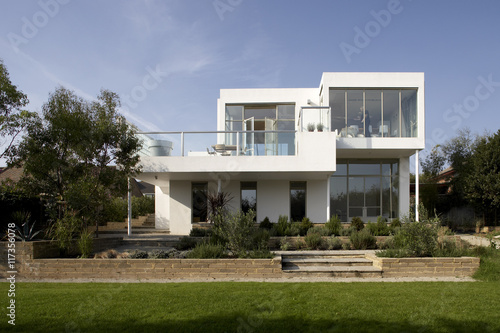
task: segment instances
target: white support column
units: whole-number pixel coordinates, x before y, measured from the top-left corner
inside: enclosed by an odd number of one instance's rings
[[[416,150],[415,159],[415,217],[416,221],[419,221],[419,213],[418,209],[419,203],[419,152],[420,151]]]
[[[132,234],[132,228],[131,224],[132,218],[132,205],[131,203],[132,199],[132,195],[131,180],[129,176],[128,178],[128,232],[128,236],[131,236]]]

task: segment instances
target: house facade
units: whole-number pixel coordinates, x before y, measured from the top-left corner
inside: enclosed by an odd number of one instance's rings
[[[154,143],[165,142],[169,149],[169,154],[158,153],[161,149],[140,158],[143,171],[137,178],[155,185],[156,215],[156,229],[169,229],[172,234],[189,234],[193,224],[207,220],[206,204],[208,191],[224,191],[232,197],[230,204],[232,211],[254,209],[259,222],[266,217],[275,222],[281,214],[296,221],[308,216],[314,223],[325,223],[333,214],[348,222],[356,215],[366,221],[375,221],[379,215],[391,220],[409,212],[410,203],[410,157],[425,148],[424,73],[324,73],[318,88],[256,89],[222,89],[217,104],[217,131],[189,132],[147,133],[157,137]]]

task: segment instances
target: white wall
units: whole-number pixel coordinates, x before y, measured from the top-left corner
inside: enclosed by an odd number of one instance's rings
[[[155,186],[155,229],[162,229],[166,230],[170,229],[170,196],[169,198],[170,186],[168,182],[162,186]]]
[[[191,181],[171,181],[170,184],[170,234],[177,235],[188,235],[192,227],[191,220],[192,220],[191,211],[192,204],[191,185]]]
[[[290,215],[290,205],[289,182],[285,180],[275,181],[270,180],[268,181],[257,181],[257,221],[260,222],[267,216],[272,222],[277,222],[279,215]]]
[[[329,193],[327,193],[327,180],[313,180],[307,181],[306,200],[306,216],[314,223],[323,223],[328,220],[327,213],[327,201],[329,198]]]

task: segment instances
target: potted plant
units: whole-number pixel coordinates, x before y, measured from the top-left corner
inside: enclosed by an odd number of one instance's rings
[[[309,123],[307,126],[307,128],[309,132],[313,132],[315,128],[315,125],[313,123]]]
[[[318,133],[319,132],[323,132],[324,126],[322,123],[318,123],[317,126]]]

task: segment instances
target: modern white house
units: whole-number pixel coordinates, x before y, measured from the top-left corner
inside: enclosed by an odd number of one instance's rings
[[[188,235],[194,223],[207,221],[206,200],[208,191],[223,191],[232,195],[231,210],[255,209],[258,222],[266,217],[275,222],[281,214],[297,221],[307,216],[313,223],[325,223],[333,214],[348,222],[356,215],[366,221],[375,221],[379,215],[392,220],[410,211],[410,157],[425,147],[424,73],[324,73],[317,88],[269,89],[221,89],[217,109],[217,131],[147,133],[168,145],[169,154],[162,154],[160,148],[140,159],[144,171],[137,178],[155,185],[156,215],[156,229],[169,229],[171,234]]]

